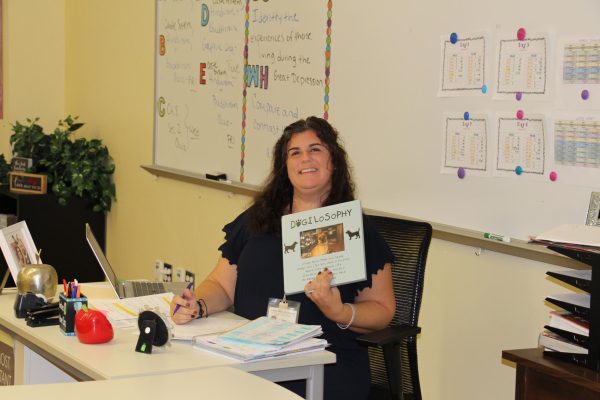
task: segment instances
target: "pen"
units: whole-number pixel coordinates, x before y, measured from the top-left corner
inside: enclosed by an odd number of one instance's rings
[[[175,308],[173,312],[173,315],[175,315],[179,309],[180,308],[180,304],[176,304]],[[187,285],[186,289],[189,290],[192,288],[193,283],[191,282]],[[182,293],[182,298],[186,299],[185,296],[185,290],[183,294]]]
[[[63,283],[64,293],[66,297],[68,295],[67,282],[65,278],[63,278]]]
[[[494,240],[508,243],[509,241],[510,243],[510,237],[498,234],[490,233],[484,233],[483,236],[486,239]]]

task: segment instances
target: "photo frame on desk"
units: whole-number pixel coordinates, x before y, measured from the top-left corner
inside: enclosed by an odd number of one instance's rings
[[[590,198],[590,202],[586,221],[586,225],[599,226],[600,228],[600,192],[592,192]]]
[[[0,247],[15,283],[17,282],[17,274],[24,265],[36,263],[36,247],[25,221],[21,221],[0,230]]]

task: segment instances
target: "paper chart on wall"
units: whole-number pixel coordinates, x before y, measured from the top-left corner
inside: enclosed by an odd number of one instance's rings
[[[496,97],[501,98],[513,99],[517,93],[527,96],[535,96],[535,98],[547,98],[549,94],[549,86],[548,77],[550,73],[549,56],[549,40],[547,35],[536,34],[520,40],[512,36],[505,36],[498,39],[497,47],[497,63],[498,69],[497,74]]]
[[[576,108],[580,110],[600,110],[600,38],[578,37],[571,36],[562,38],[558,41],[557,50],[557,92],[562,108]]]
[[[554,168],[563,183],[588,186],[600,181],[600,115],[577,116],[572,113],[557,114],[553,121],[553,152]]]
[[[439,83],[438,96],[443,97],[452,97],[482,95],[486,93],[489,85],[487,85],[487,70],[486,35],[481,33],[465,34],[460,33],[465,38],[457,38],[454,42],[450,39],[450,35],[445,35],[441,37],[441,59],[442,68]]]
[[[489,155],[490,154],[490,144],[493,144],[489,137],[488,119],[487,115],[476,115],[470,116],[468,120],[457,114],[450,114],[448,113],[444,115],[443,141],[444,145],[442,153],[441,170],[442,173],[456,173],[458,168],[464,168],[471,175],[489,175],[490,171]]]
[[[496,120],[496,153],[494,169],[494,174],[498,176],[535,178],[540,180],[547,173],[549,164],[547,130],[544,116],[540,114],[532,114],[521,119],[507,114],[498,116]]]

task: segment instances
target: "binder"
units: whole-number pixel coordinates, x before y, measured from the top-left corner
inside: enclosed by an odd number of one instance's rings
[[[589,337],[579,334],[560,329],[549,325],[545,325],[544,328],[551,332],[552,332],[569,341],[579,346],[589,349]]]
[[[583,290],[590,293],[591,289],[591,270],[580,271],[574,271],[547,271],[546,274],[570,285]],[[587,276],[587,275],[589,275],[589,280]],[[587,271],[590,272],[586,274]]]

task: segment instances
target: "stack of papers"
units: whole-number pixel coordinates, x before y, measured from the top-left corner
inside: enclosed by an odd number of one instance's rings
[[[115,327],[122,328],[137,328],[137,321],[140,310],[144,310],[145,308],[149,308],[159,312],[166,316],[170,316],[170,303],[174,293],[163,293],[154,295],[134,297],[122,299],[104,299],[106,300],[90,299],[89,302],[91,307],[98,310],[104,311],[107,317]]]
[[[328,344],[326,340],[314,338],[323,334],[320,325],[308,325],[296,324],[281,320],[276,320],[265,317],[261,317],[238,328],[221,335],[197,336],[193,339],[194,348],[210,351],[244,361],[250,361],[320,350],[324,349]]]
[[[561,247],[591,251],[600,252],[600,227],[596,226],[572,224],[565,224],[547,231],[534,237],[530,238],[532,242],[547,245],[555,245]]]
[[[150,309],[161,314],[170,320],[170,303],[174,293],[164,293],[153,295],[136,297],[121,299],[99,300],[90,300],[90,304],[93,308],[104,311],[114,327],[121,328],[125,328],[138,329],[138,316],[140,311],[146,309]],[[246,323],[247,320],[236,317],[227,312],[223,312],[212,315],[207,318],[203,318],[195,320],[183,325],[172,325],[173,340],[192,340],[193,336],[214,334],[228,331]]]

